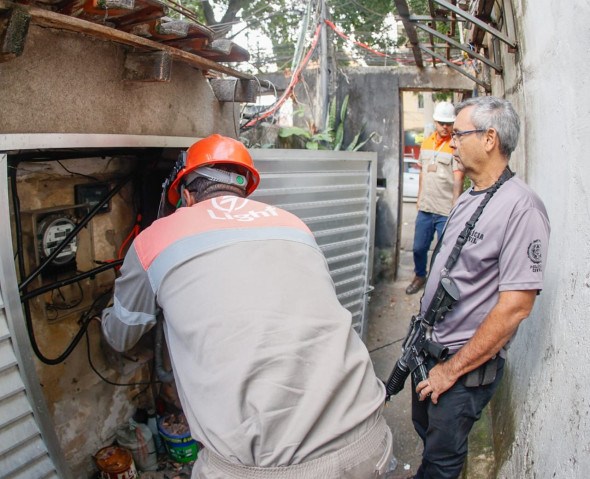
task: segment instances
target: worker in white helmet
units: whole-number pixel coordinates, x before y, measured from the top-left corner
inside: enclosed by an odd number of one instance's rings
[[[411,283],[406,289],[406,294],[416,294],[426,283],[428,253],[435,234],[440,238],[450,211],[462,191],[464,174],[459,164],[453,158],[453,152],[450,146],[452,129],[455,118],[455,108],[450,102],[442,102],[436,106],[433,116],[435,124],[435,131],[422,142],[419,160],[421,167],[417,204],[418,213],[416,219],[413,247],[414,269],[415,275]]]

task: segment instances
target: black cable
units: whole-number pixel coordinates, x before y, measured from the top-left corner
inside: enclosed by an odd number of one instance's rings
[[[369,353],[372,353],[380,350],[395,344],[400,342],[404,340],[406,338],[402,338],[395,340],[386,344],[376,348],[369,351]]]
[[[82,337],[86,332],[91,319],[82,314],[81,321],[81,325],[78,331],[66,349],[58,356],[54,358],[49,358],[43,355],[39,348],[35,338],[34,332],[32,324],[32,319],[29,314],[26,323],[26,325],[32,347],[35,354],[39,360],[48,365],[56,365],[62,362],[71,354],[82,338]],[[88,311],[92,311],[99,299],[103,298],[104,295],[98,297],[93,303]],[[24,303],[28,306],[28,301]]]
[[[114,386],[120,386],[124,387],[133,386],[148,386],[156,384],[160,384],[160,381],[155,381],[151,380],[148,382],[121,383],[114,382],[106,378],[97,370],[92,361],[91,357],[91,353],[89,335],[87,329],[86,330],[87,358],[90,366],[94,373],[104,382]],[[94,319],[100,323],[98,319],[93,316],[90,320]]]
[[[100,181],[96,178],[92,176],[77,172],[74,172],[65,167],[66,166],[62,164],[60,160],[56,160],[57,163],[67,172],[73,175],[77,175],[83,177],[91,179],[96,182],[98,182]]]

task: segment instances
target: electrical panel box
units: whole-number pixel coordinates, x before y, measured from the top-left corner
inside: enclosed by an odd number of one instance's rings
[[[92,208],[108,195],[110,188],[108,184],[104,183],[99,183],[95,184],[80,184],[74,186],[75,198],[76,204],[81,205],[85,204]],[[101,207],[97,213],[104,213],[110,211],[110,203],[108,202]]]

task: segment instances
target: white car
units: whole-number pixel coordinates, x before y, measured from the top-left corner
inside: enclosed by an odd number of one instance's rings
[[[420,169],[420,165],[414,157],[410,155],[405,155],[403,159],[403,187],[402,194],[404,199],[413,200],[417,200],[418,193]]]

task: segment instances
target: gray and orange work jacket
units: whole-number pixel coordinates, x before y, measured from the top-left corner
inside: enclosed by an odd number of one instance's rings
[[[165,319],[165,333],[181,403],[194,438],[202,442],[208,450],[236,464],[264,467],[298,464],[333,452],[359,438],[380,420],[385,388],[375,375],[367,349],[351,326],[351,315],[338,301],[326,261],[311,232],[299,218],[281,209],[258,202],[226,195],[181,208],[171,215],[156,221],[136,238],[127,254],[115,286],[114,305],[103,313],[102,329],[109,343],[119,351],[127,350],[155,325],[158,312],[162,309]]]

